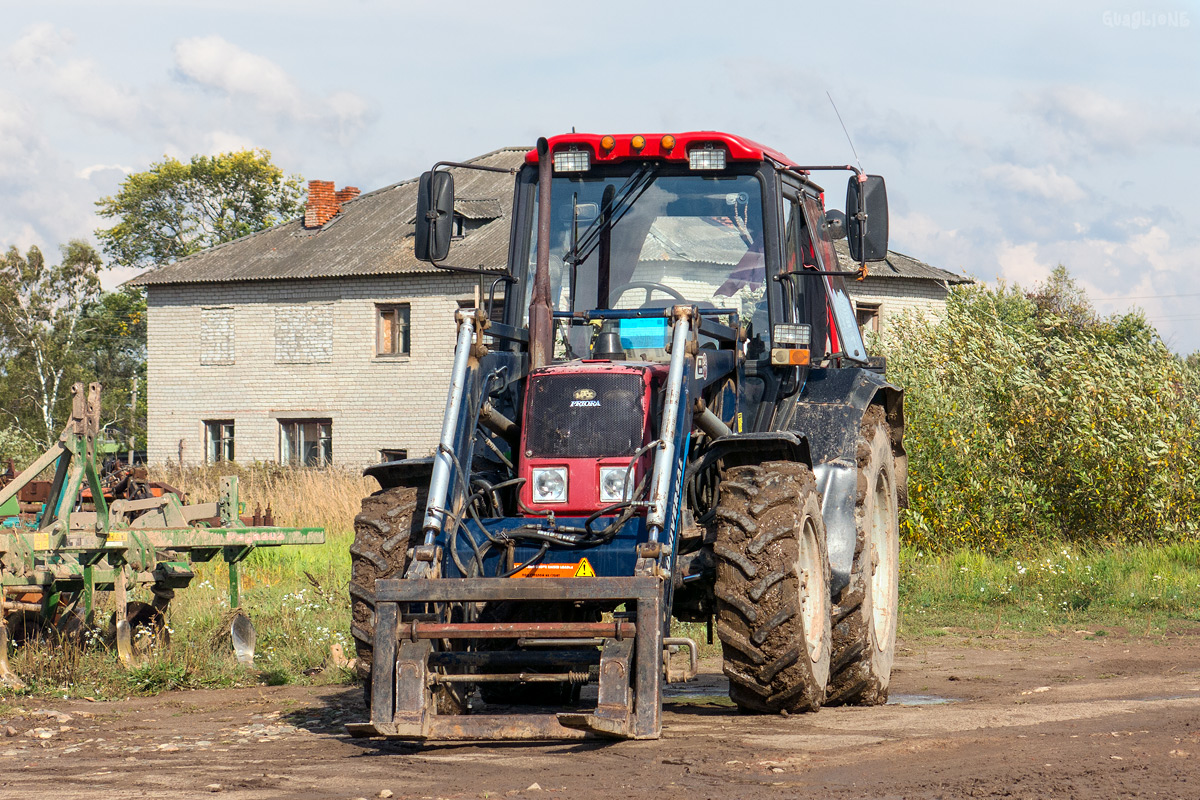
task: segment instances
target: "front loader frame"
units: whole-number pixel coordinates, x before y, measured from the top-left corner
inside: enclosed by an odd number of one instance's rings
[[[583,579],[542,578],[538,579],[456,578],[416,580],[380,580],[376,582],[375,653],[370,702],[370,722],[347,725],[351,735],[423,740],[576,739],[590,736],[647,739],[661,734],[661,682],[663,667],[663,579],[656,577],[598,577]],[[568,639],[602,639],[599,661],[599,696],[596,709],[590,713],[438,715],[431,691],[441,678],[431,667],[434,640],[523,634]],[[593,623],[517,623],[501,626],[489,623],[449,625],[404,618],[410,604],[508,601],[610,601],[636,603],[636,620]],[[488,674],[471,673],[470,681],[487,680]]]

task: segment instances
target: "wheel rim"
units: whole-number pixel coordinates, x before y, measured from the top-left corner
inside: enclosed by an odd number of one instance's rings
[[[823,623],[829,614],[827,592],[823,591],[823,566],[820,562],[820,555],[815,527],[812,519],[806,516],[799,541],[798,570],[800,582],[800,609],[806,645],[810,660],[815,664],[822,659],[824,646]]]
[[[887,648],[895,621],[894,599],[896,595],[896,571],[897,545],[891,529],[896,520],[891,512],[891,489],[885,474],[881,473],[876,482],[872,513],[870,542],[874,560],[871,582],[872,599],[871,610],[873,631],[876,644],[881,651]]]

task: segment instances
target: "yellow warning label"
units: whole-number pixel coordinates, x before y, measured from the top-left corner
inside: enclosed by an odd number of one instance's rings
[[[106,538],[106,546],[115,547],[123,547],[125,543],[121,532],[117,531],[109,531]]]
[[[737,432],[740,433],[744,430],[742,426],[743,420],[742,413],[738,411],[736,420],[737,426]]]
[[[43,550],[49,549],[49,533],[34,533],[34,549]]]
[[[588,560],[584,558],[579,562],[574,564],[570,563],[555,563],[530,565],[522,569],[513,576],[519,578],[553,578],[576,577],[595,577],[595,572]]]

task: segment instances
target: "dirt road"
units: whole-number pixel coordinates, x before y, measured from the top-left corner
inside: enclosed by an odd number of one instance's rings
[[[0,798],[146,798],[150,797],[317,798],[394,797],[605,800],[630,797],[731,798],[930,798],[997,797],[1035,798],[1200,797],[1200,631],[1155,640],[1070,633],[1056,637],[985,639],[950,635],[915,647],[901,647],[893,684],[893,703],[878,709],[824,709],[815,715],[756,717],[740,715],[727,704],[717,662],[695,683],[671,688],[662,740],[645,742],[413,746],[349,739],[340,725],[363,717],[357,689],[286,687],[172,693],[155,698],[110,702],[8,700],[15,709],[0,715]]]

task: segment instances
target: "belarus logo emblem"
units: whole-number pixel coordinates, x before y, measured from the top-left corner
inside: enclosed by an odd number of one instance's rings
[[[599,407],[601,404],[599,400],[595,399],[597,394],[595,390],[588,388],[583,388],[575,391],[572,398],[574,398],[570,404],[571,407]]]

